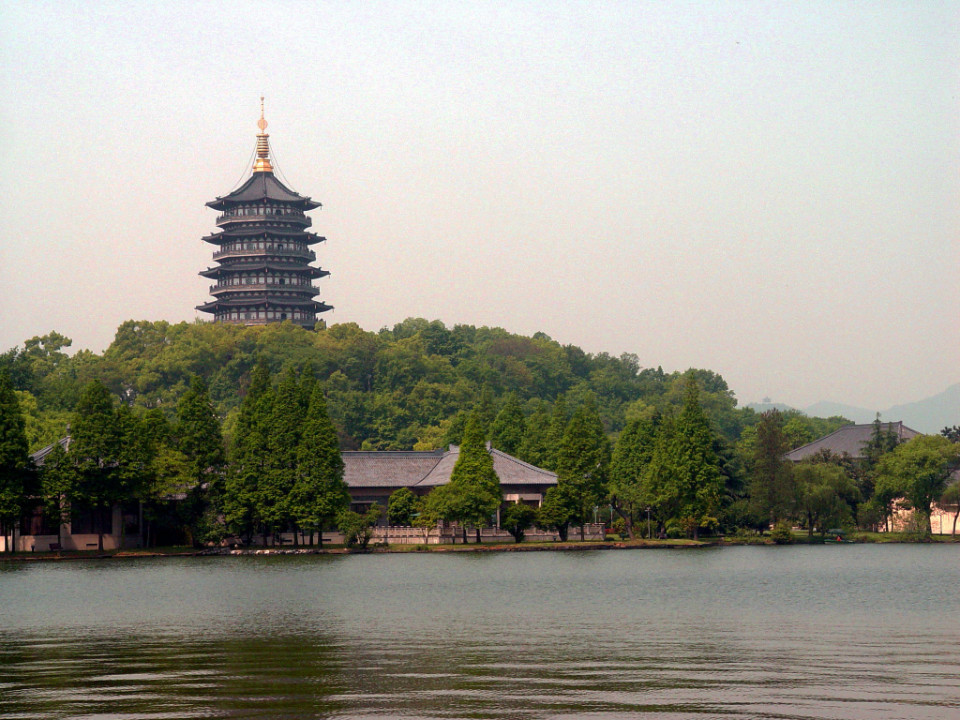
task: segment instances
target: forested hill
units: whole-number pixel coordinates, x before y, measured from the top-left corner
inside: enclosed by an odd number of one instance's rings
[[[369,332],[350,322],[311,332],[286,323],[255,327],[208,323],[125,322],[118,328],[114,341],[101,355],[83,349],[69,357],[70,339],[55,333],[30,339],[0,356],[0,368],[8,369],[26,417],[31,450],[41,447],[62,434],[84,385],[97,378],[133,408],[159,408],[170,417],[194,374],[204,378],[229,435],[255,363],[264,361],[276,378],[287,367],[314,374],[324,385],[330,412],[344,449],[431,449],[459,439],[466,412],[479,404],[491,423],[501,408],[515,397],[525,418],[543,420],[562,395],[571,410],[592,395],[608,433],[614,437],[633,417],[651,417],[683,403],[681,373],[640,367],[636,355],[589,354],[572,345],[562,345],[540,332],[529,338],[496,328],[461,325],[448,328],[438,321],[408,319],[390,329]],[[701,401],[716,430],[733,444],[759,417],[750,409],[740,409],[724,379],[710,370],[694,370],[701,387]],[[838,424],[806,419],[795,441],[806,441]]]

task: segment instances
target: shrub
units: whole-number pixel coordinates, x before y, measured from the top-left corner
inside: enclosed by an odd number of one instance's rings
[[[512,504],[502,513],[501,522],[501,527],[509,532],[514,538],[517,543],[522,542],[526,530],[532,526],[537,516],[537,511],[533,508],[527,505],[521,503]]]
[[[792,527],[790,523],[786,521],[778,521],[771,531],[770,536],[774,543],[778,545],[791,544],[793,543],[793,536]]]

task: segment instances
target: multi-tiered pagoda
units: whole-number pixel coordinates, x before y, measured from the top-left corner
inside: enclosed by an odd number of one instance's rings
[[[314,299],[319,292],[311,280],[328,275],[328,271],[309,265],[317,257],[310,247],[326,239],[306,230],[313,222],[304,212],[318,208],[320,204],[289,189],[274,176],[270,156],[266,121],[261,107],[256,157],[251,178],[230,194],[207,203],[209,207],[221,212],[216,223],[220,231],[202,239],[219,247],[212,256],[218,265],[199,273],[217,282],[209,287],[214,300],[196,308],[212,314],[217,322],[257,325],[288,320],[303,327],[314,328],[317,313],[332,309],[329,305]]]

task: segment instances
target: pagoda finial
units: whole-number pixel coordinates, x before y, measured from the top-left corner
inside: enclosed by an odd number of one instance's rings
[[[269,145],[268,140],[269,136],[265,131],[268,124],[264,115],[264,97],[261,95],[261,116],[257,124],[260,130],[257,136],[257,156],[253,168],[253,172],[272,172],[273,169],[269,159]]]

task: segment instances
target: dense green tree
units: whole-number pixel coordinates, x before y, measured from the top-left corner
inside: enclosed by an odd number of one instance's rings
[[[388,499],[387,516],[389,524],[396,526],[411,526],[415,517],[420,512],[420,499],[413,491],[406,487],[402,487],[393,492]]]
[[[493,446],[506,453],[516,456],[523,441],[525,432],[525,419],[515,392],[510,393],[492,425],[491,436]]]
[[[798,516],[804,520],[811,540],[816,529],[824,536],[828,528],[842,527],[852,521],[851,500],[859,496],[859,492],[852,480],[839,466],[831,464],[803,462],[794,469],[796,494],[795,505]]]
[[[592,518],[594,509],[605,495],[610,461],[610,447],[594,403],[590,400],[578,407],[567,426],[557,454],[558,484],[564,486],[569,496],[575,499],[571,521],[581,527],[581,540],[584,540],[584,526]]]
[[[648,496],[644,479],[653,455],[658,421],[638,417],[630,421],[618,438],[612,454],[609,486],[608,488],[610,501],[618,515],[623,519],[627,533],[632,539],[635,535],[634,524],[651,504],[652,498]]]
[[[501,527],[509,532],[514,539],[516,543],[522,542],[528,529],[533,526],[537,517],[537,513],[536,509],[522,503],[514,503],[508,505],[501,517]]]
[[[455,518],[460,521],[464,529],[464,540],[467,525],[471,525],[475,528],[477,542],[480,542],[480,529],[488,523],[499,507],[502,497],[499,481],[493,466],[493,459],[487,449],[484,437],[482,414],[475,411],[470,416],[467,422],[458,456],[453,468],[449,484],[453,499],[452,507]]]
[[[790,449],[790,443],[784,431],[782,414],[775,409],[762,414],[759,422],[756,427],[756,441],[750,467],[749,493],[752,503],[753,512],[758,516],[768,518],[771,525],[782,519],[789,517],[795,498],[794,484],[791,464],[783,457]]]
[[[191,465],[191,472],[199,486],[206,480],[216,480],[226,461],[220,422],[208,392],[206,384],[200,376],[192,376],[190,387],[183,395],[177,405],[175,433],[177,449],[187,457]]]
[[[556,399],[552,409],[548,434],[547,451],[544,457],[545,463],[542,467],[556,472],[559,450],[570,419],[569,411],[565,395],[561,394]]]
[[[361,514],[350,510],[343,510],[338,517],[338,528],[344,538],[345,544],[350,548],[366,550],[373,535],[373,530],[382,514],[382,509],[377,503],[373,503],[366,513]]]
[[[577,498],[570,495],[568,487],[564,486],[554,486],[547,490],[537,514],[536,523],[541,528],[557,532],[561,541],[566,541],[568,537],[569,526],[572,519]]]
[[[311,537],[316,530],[321,544],[324,526],[332,521],[349,506],[349,496],[344,477],[344,464],[338,444],[337,433],[329,416],[323,389],[317,384],[313,390],[303,425],[302,437],[297,450],[297,478],[292,490],[289,501],[293,516],[299,527],[309,532]]]
[[[74,484],[69,491],[68,497],[71,504],[78,503],[92,510],[98,537],[98,550],[103,551],[104,521],[113,504],[124,499],[124,479],[121,475],[121,455],[124,439],[124,432],[117,407],[108,389],[100,381],[93,381],[87,385],[80,397],[71,425],[71,440],[69,455],[75,467]]]
[[[699,528],[711,525],[719,512],[724,483],[719,460],[714,450],[715,436],[699,402],[699,388],[696,376],[690,375],[687,380],[683,406],[679,414],[663,422],[659,431],[645,482],[658,520],[677,519],[695,539],[699,537]]]
[[[920,435],[898,446],[880,458],[876,466],[878,486],[889,486],[899,489],[917,515],[917,526],[919,531],[929,535],[931,531],[930,522],[931,507],[942,495],[949,479],[951,471],[957,466],[960,455],[960,445],[951,442],[943,436],[926,436]]]
[[[41,494],[44,501],[44,512],[46,516],[57,528],[57,543],[62,544],[62,526],[70,522],[71,511],[68,499],[71,489],[76,484],[75,468],[61,442],[57,442],[45,457],[39,470]]]
[[[539,400],[534,411],[525,422],[524,436],[518,449],[516,455],[521,459],[536,466],[545,468],[549,462],[549,441],[550,415],[544,402]]]
[[[300,445],[304,419],[300,399],[300,390],[295,372],[290,368],[285,373],[274,393],[267,417],[266,447],[267,455],[264,470],[259,479],[256,493],[257,513],[269,534],[273,535],[285,531],[291,520],[291,513],[288,501],[297,479],[298,449]]]
[[[723,479],[719,461],[714,450],[714,434],[709,421],[699,402],[699,387],[691,378],[687,383],[683,406],[675,424],[673,449],[675,454],[674,468],[680,485],[681,517],[688,518],[694,539],[698,537],[699,528],[707,525],[718,514],[721,495],[723,490]]]
[[[953,519],[951,535],[956,535],[958,518],[960,520],[960,477],[949,484],[945,489],[938,503],[939,507],[945,511],[953,512]]]
[[[240,407],[233,439],[233,448],[230,471],[227,475],[223,500],[223,510],[228,530],[239,534],[248,545],[260,521],[258,495],[259,480],[266,471],[268,455],[269,419],[273,404],[269,368],[261,361],[253,371],[249,388]]]
[[[186,497],[182,504],[181,511],[190,529],[191,539],[195,542],[214,540],[220,535],[216,518],[217,508],[222,506],[223,485],[222,480],[226,462],[224,443],[219,419],[210,398],[206,384],[200,376],[191,377],[190,387],[181,397],[177,405],[176,424],[172,433],[175,438],[176,449],[188,464],[190,479],[185,489]],[[168,452],[165,457],[170,461],[174,456]]]
[[[29,460],[25,421],[22,413],[7,370],[2,370],[0,374],[0,532],[4,538],[10,532],[8,547],[12,552],[13,529],[24,506],[26,493],[25,482]]]

